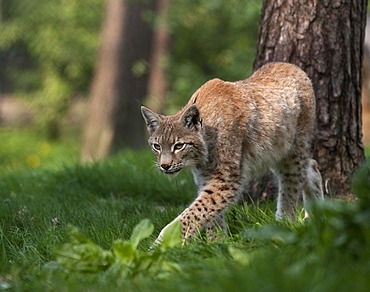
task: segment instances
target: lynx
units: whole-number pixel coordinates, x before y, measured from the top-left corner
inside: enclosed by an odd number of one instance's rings
[[[185,168],[191,169],[198,192],[196,199],[174,221],[180,220],[182,227],[182,238],[192,238],[198,231],[205,230],[208,239],[214,239],[218,227],[225,229],[224,212],[227,207],[238,200],[251,179],[271,169],[278,179],[279,191],[277,201],[276,219],[294,219],[298,201],[302,194],[307,215],[307,201],[314,199],[323,198],[322,182],[316,161],[311,158],[311,141],[313,136],[315,120],[315,99],[313,89],[309,78],[303,71],[294,65],[286,63],[270,63],[262,67],[246,80],[234,82],[226,82],[219,79],[214,79],[207,82],[194,93],[187,105],[174,115],[170,116],[160,115],[145,107],[141,109],[149,134],[149,144],[157,159],[158,169],[169,175],[175,175]],[[157,240],[159,243],[169,223],[161,232]]]

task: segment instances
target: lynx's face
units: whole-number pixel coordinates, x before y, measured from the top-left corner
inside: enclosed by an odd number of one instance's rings
[[[199,111],[196,106],[191,106],[184,114],[177,116],[161,116],[142,106],[142,113],[148,129],[150,136],[148,141],[152,151],[156,155],[158,168],[163,172],[170,175],[178,174],[184,167],[194,167],[203,162],[206,152],[202,134],[202,126]]]

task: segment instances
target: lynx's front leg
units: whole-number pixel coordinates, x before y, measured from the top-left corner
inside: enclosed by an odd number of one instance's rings
[[[187,208],[172,222],[163,229],[155,242],[161,241],[163,235],[168,226],[177,220],[181,220],[182,230],[182,238],[187,239],[192,238],[195,234],[211,224],[212,224],[222,217],[225,209],[239,197],[240,189],[239,183],[234,182],[227,178],[217,177],[203,187],[195,201]]]
[[[228,234],[227,233],[227,228],[224,214],[221,214],[221,215],[211,222],[206,226],[206,232],[207,240],[212,241],[217,240],[220,236]]]

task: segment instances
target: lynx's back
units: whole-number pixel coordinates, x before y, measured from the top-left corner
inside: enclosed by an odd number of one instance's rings
[[[219,135],[223,138],[225,143],[233,143],[242,138],[242,152],[246,158],[261,164],[267,159],[267,165],[282,158],[290,151],[294,151],[297,139],[308,148],[311,143],[315,121],[315,99],[311,83],[307,75],[300,69],[292,64],[284,63],[269,63],[256,72],[248,79],[236,82],[226,82],[219,79],[214,79],[204,84],[190,99],[185,109],[193,104],[198,106],[205,125],[212,129],[217,129]]]

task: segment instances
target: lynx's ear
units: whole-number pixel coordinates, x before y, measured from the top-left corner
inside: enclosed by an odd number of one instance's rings
[[[160,120],[160,116],[149,109],[143,106],[141,108],[141,112],[146,124],[149,134],[152,135],[159,126]]]
[[[183,122],[185,127],[189,128],[189,129],[194,131],[198,131],[201,129],[202,125],[202,121],[198,107],[194,104],[195,105],[190,106],[184,113],[181,118]]]

